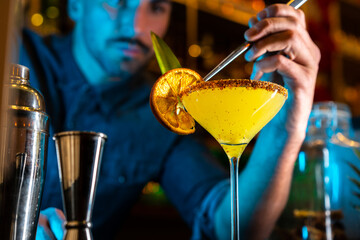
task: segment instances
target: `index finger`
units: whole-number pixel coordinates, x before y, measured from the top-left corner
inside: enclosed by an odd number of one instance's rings
[[[291,6],[284,4],[274,4],[267,7],[261,11],[256,15],[259,21],[266,18],[277,17],[292,17],[300,20],[304,27],[306,26],[305,20],[305,16],[302,10],[298,10],[294,8]]]

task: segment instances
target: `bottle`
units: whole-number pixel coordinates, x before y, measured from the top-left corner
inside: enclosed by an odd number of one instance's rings
[[[360,211],[356,209],[360,204],[359,188],[356,183],[360,181],[360,160],[357,154],[360,148],[360,143],[352,140],[351,114],[348,106],[342,103],[330,102],[320,102],[314,104],[309,120],[305,139],[294,168],[292,184],[287,205],[278,222],[276,233],[280,237],[276,239],[324,239],[328,240],[337,239],[360,239]]]
[[[7,100],[1,114],[4,116],[1,122],[1,131],[0,166],[0,233],[1,239],[17,239],[26,240],[35,238],[40,208],[40,204],[45,177],[45,172],[49,129],[48,120],[48,116],[45,112],[45,105],[43,96],[35,89],[29,85],[29,69],[24,66],[13,64],[10,70],[9,83],[4,86],[7,96]]]

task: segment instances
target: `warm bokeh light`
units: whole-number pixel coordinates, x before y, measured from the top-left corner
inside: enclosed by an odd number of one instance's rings
[[[221,10],[224,15],[232,15],[234,13],[235,9],[233,4],[231,3],[225,3],[221,6]]]
[[[199,57],[201,53],[201,47],[198,45],[194,44],[190,46],[188,50],[190,56],[193,57]]]
[[[255,11],[260,11],[265,8],[265,4],[264,1],[260,0],[256,0],[258,1],[253,1],[252,4],[253,9],[257,10]]]
[[[206,1],[206,5],[211,9],[218,9],[219,7],[219,1],[215,0],[211,0],[213,1]]]
[[[204,59],[208,59],[213,57],[214,54],[212,48],[209,46],[204,46],[203,48],[202,46],[201,53],[201,54]]]
[[[359,95],[357,90],[355,88],[351,87],[346,87],[344,91],[344,97],[347,102],[354,102],[358,100],[359,99]]]
[[[143,188],[142,193],[145,194],[152,194],[156,193],[155,194],[160,192],[161,191],[159,183],[155,182],[150,182]]]
[[[52,6],[48,8],[47,8],[46,12],[46,16],[51,19],[54,19],[58,17],[59,15],[59,9],[56,7]]]
[[[32,15],[31,20],[32,25],[33,25],[37,27],[41,26],[42,25],[44,20],[42,15],[38,13],[36,13]]]

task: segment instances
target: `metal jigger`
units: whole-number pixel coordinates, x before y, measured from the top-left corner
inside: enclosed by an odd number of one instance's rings
[[[54,135],[53,139],[55,140],[62,191],[64,210],[66,218],[65,227],[64,240],[88,240],[93,239],[91,231],[91,218],[96,188],[104,144],[107,138],[106,134],[91,132],[70,131],[68,132],[62,132]]]

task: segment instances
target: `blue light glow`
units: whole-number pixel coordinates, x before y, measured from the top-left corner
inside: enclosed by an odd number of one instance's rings
[[[306,163],[306,159],[305,152],[301,151],[299,154],[298,160],[299,162],[299,169],[302,173],[303,172],[305,171]]]
[[[307,227],[305,226],[303,226],[302,229],[302,239],[304,240],[308,239],[309,234],[308,233]]]
[[[339,201],[339,197],[340,181],[339,170],[339,166],[336,164],[334,164],[331,169],[332,169],[332,181],[333,185],[332,200],[336,203],[340,202]]]

